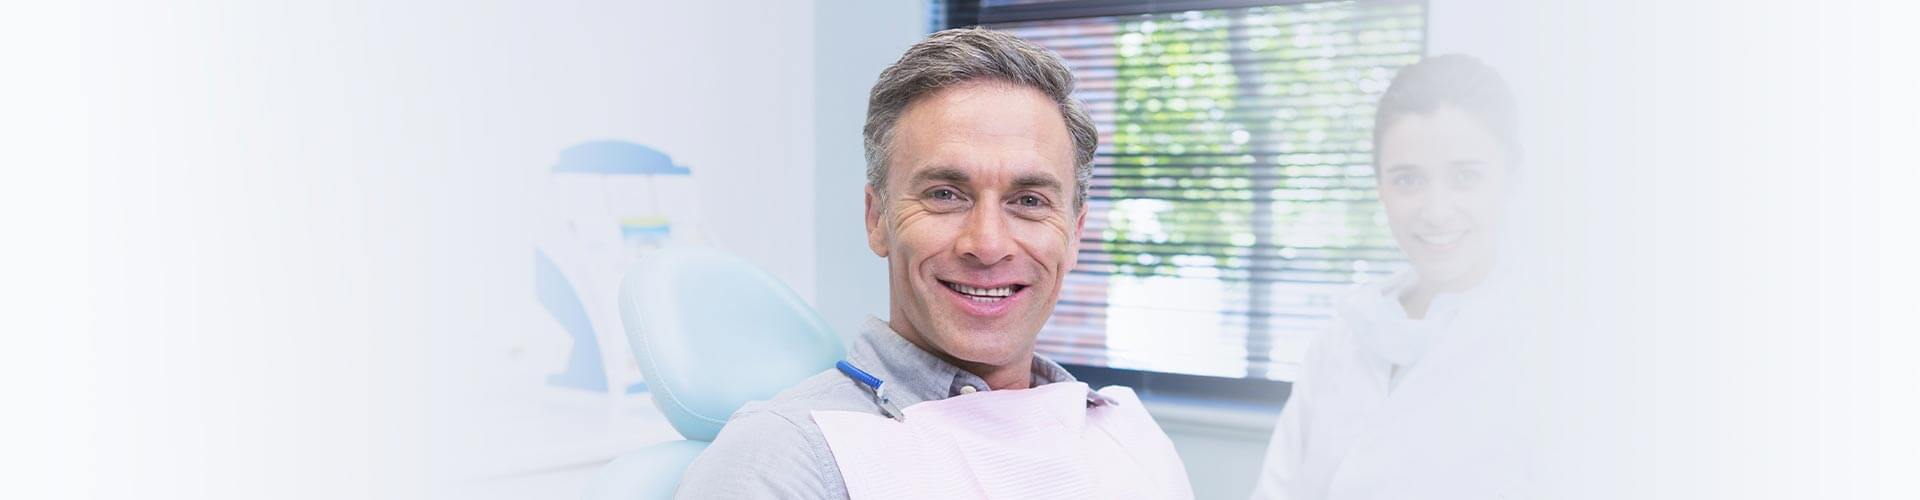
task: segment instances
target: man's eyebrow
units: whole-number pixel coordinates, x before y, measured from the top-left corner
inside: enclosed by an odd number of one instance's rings
[[[968,184],[971,180],[971,176],[964,171],[953,167],[936,167],[917,172],[913,177],[911,184],[916,186],[934,182],[940,182],[963,185]],[[1033,189],[1046,190],[1056,193],[1060,192],[1063,185],[1055,176],[1045,173],[1029,173],[1016,176],[1011,183],[1011,189]]]
[[[1012,186],[1015,189],[1043,189],[1056,193],[1060,192],[1062,188],[1062,184],[1057,178],[1052,175],[1043,173],[1030,173],[1018,175],[1013,181]]]
[[[970,180],[970,176],[965,172],[955,167],[937,167],[917,172],[910,183],[913,186],[935,181],[957,184],[967,184]]]

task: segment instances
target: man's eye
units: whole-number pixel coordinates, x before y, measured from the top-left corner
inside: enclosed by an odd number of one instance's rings
[[[1045,200],[1036,195],[1027,194],[1016,198],[1016,203],[1022,207],[1035,208],[1045,206]]]
[[[1472,170],[1463,170],[1455,174],[1455,181],[1464,184],[1469,184],[1478,181],[1483,177],[1480,172]]]
[[[1425,181],[1424,176],[1409,174],[1407,175],[1400,175],[1393,178],[1392,183],[1397,186],[1408,187],[1419,185]]]
[[[937,211],[948,211],[961,209],[965,207],[967,202],[964,195],[957,190],[949,187],[937,187],[925,192],[923,198],[929,207]]]

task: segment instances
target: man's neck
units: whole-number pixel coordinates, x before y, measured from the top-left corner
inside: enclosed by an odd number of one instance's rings
[[[1032,387],[1032,354],[1028,353],[1024,358],[1023,362],[1002,366],[995,366],[971,363],[957,360],[942,354],[936,354],[959,368],[982,378],[992,390],[1019,389],[1024,389]]]
[[[1030,350],[1016,362],[1005,365],[994,365],[967,361],[956,358],[933,346],[897,311],[888,321],[890,327],[895,333],[915,346],[960,369],[973,374],[986,381],[990,390],[1017,389],[1026,389],[1032,386],[1032,378],[1033,354]]]

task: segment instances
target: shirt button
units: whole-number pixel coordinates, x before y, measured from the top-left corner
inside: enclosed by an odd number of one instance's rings
[[[967,394],[972,394],[977,392],[977,388],[972,385],[964,385],[960,388],[959,392],[964,395]]]

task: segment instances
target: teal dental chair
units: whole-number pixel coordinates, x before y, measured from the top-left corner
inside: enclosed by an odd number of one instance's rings
[[[619,457],[602,468],[584,492],[588,500],[670,499],[684,470],[719,432],[731,413],[747,401],[771,399],[778,392],[830,367],[845,355],[842,341],[805,302],[776,278],[738,258],[698,247],[672,247],[649,254],[624,277],[619,298],[624,329],[658,408],[685,440],[657,444]]]

